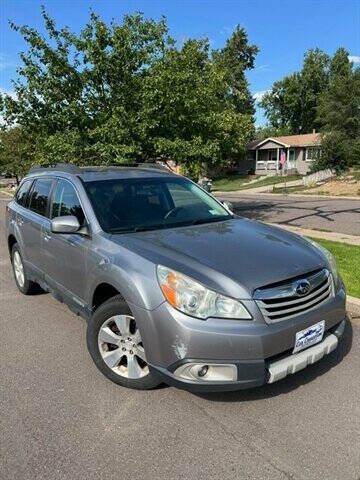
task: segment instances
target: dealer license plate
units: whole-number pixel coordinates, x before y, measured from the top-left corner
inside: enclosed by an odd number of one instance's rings
[[[293,353],[296,353],[318,343],[322,340],[324,334],[325,326],[325,320],[317,323],[303,330],[296,333],[295,344],[294,348]]]

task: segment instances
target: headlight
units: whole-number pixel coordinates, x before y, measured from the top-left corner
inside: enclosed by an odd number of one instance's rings
[[[182,274],[158,264],[157,271],[158,280],[162,291],[166,299],[172,306],[186,314],[203,319],[210,317],[216,317],[248,320],[252,318],[248,311],[240,302],[212,291],[194,280]]]
[[[326,259],[332,274],[335,286],[336,287],[338,286],[339,280],[339,275],[338,270],[335,259],[331,253],[325,248],[316,242],[310,239],[307,239],[310,243],[322,253]]]

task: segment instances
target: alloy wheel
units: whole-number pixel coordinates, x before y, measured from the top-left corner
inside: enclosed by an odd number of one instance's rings
[[[133,379],[138,379],[148,375],[149,371],[139,330],[136,325],[134,317],[127,315],[115,315],[105,321],[101,327],[98,334],[98,347],[103,360],[108,367],[115,373],[126,378]]]
[[[18,283],[20,287],[23,287],[25,283],[24,267],[23,266],[22,260],[18,251],[15,251],[13,258],[13,264],[15,276]]]

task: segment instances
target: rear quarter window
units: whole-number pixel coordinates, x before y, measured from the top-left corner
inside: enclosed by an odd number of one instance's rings
[[[27,205],[27,201],[30,188],[33,180],[25,180],[21,185],[18,190],[15,196],[15,199],[16,203],[24,207],[28,206]]]
[[[48,206],[49,198],[53,181],[52,179],[37,179],[31,192],[30,197],[29,209],[43,216],[48,216]]]

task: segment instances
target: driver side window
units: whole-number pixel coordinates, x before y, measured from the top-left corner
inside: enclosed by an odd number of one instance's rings
[[[59,180],[56,187],[53,198],[51,210],[51,219],[61,216],[71,215],[76,216],[81,226],[83,225],[85,220],[85,216],[82,208],[77,194],[73,186],[68,182],[64,180]]]

